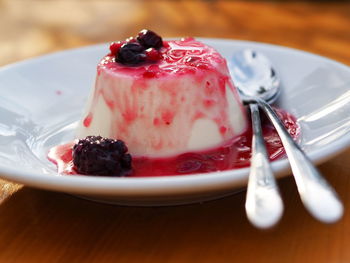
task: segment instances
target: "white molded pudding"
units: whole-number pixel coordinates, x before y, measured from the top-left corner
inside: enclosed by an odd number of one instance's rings
[[[111,54],[106,55],[98,65],[95,86],[91,93],[84,116],[78,125],[77,138],[83,138],[89,135],[100,135],[105,137],[123,140],[127,145],[131,154],[135,156],[160,157],[166,157],[178,155],[184,153],[208,150],[230,142],[245,131],[247,127],[245,112],[237,92],[231,80],[225,59],[214,49],[191,38],[173,41],[163,41],[163,47],[159,49],[160,59],[156,62],[131,66],[122,64],[115,61],[115,56]]]

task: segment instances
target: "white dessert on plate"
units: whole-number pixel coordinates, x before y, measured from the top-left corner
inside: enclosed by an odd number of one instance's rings
[[[136,39],[111,45],[111,53],[105,56],[98,65],[95,85],[92,90],[85,113],[78,126],[77,133],[77,138],[83,138],[89,135],[100,135],[104,137],[123,140],[128,146],[129,152],[134,156],[161,157],[173,156],[188,152],[202,151],[221,146],[243,133],[247,126],[246,115],[238,94],[231,80],[225,59],[214,49],[192,38],[163,42],[140,52],[138,48],[140,36]],[[129,60],[116,56],[123,48],[127,51],[126,56],[137,55]],[[126,44],[132,52],[128,52]],[[141,37],[147,35],[146,31]]]
[[[51,148],[47,158],[57,165],[60,174],[79,174],[101,176],[116,176],[141,177],[195,174],[248,167],[250,163],[252,134],[251,126],[247,119],[246,112],[231,80],[226,61],[216,50],[192,38],[177,40],[165,41],[152,31],[142,30],[136,38],[131,38],[121,42],[115,42],[110,45],[110,53],[103,57],[97,67],[96,81],[89,98],[84,114],[77,127],[76,140]],[[283,157],[285,152],[275,129],[267,122],[263,122],[262,127],[271,161]],[[295,139],[299,133],[299,127],[294,117],[286,112],[279,110],[282,120]]]

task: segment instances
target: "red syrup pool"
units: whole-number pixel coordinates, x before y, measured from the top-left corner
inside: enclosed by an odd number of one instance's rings
[[[133,157],[133,172],[127,177],[145,177],[156,176],[193,174],[206,172],[221,171],[231,169],[237,169],[250,166],[252,131],[251,125],[244,133],[226,145],[209,151],[182,154],[178,156],[169,158],[157,158]],[[48,159],[57,165],[59,174],[65,174],[78,175],[73,166],[72,159],[72,149],[74,142],[65,144],[54,147],[49,150]],[[280,139],[276,131],[270,122],[262,115],[262,125],[264,137],[269,155],[271,161],[285,157],[285,152]],[[289,133],[296,139],[299,135],[300,129],[294,116],[282,110],[277,110],[278,115],[282,120]]]

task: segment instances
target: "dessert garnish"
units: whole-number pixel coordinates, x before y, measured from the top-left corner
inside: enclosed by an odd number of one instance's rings
[[[110,44],[110,48],[111,54],[115,56],[115,61],[122,64],[132,66],[138,65],[144,62],[155,62],[161,58],[161,57],[158,51],[163,45],[162,38],[152,31],[144,29],[145,30],[141,30],[136,38],[131,37],[124,41],[114,42]]]
[[[128,149],[124,142],[120,140],[105,138],[98,136],[87,136],[86,138],[78,140],[73,147],[72,155],[74,167],[77,172],[81,174],[100,175],[107,175],[122,176],[131,172],[131,164],[132,160],[131,155],[127,153]]]

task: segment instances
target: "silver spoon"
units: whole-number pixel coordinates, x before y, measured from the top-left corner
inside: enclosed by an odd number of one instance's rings
[[[248,218],[255,226],[265,228],[271,226],[277,222],[282,214],[283,208],[282,202],[268,161],[265,147],[261,132],[259,116],[258,106],[265,112],[275,127],[280,137],[290,163],[291,168],[296,182],[298,191],[302,201],[307,210],[317,219],[323,222],[329,223],[334,222],[341,218],[343,211],[343,206],[336,193],[318,171],[296,142],[292,138],[286,130],[283,124],[269,104],[273,102],[278,97],[280,89],[280,83],[275,71],[266,57],[258,52],[250,50],[244,50],[236,53],[230,62],[230,69],[233,80],[241,95],[244,102],[249,104],[252,113],[253,135],[253,147],[251,167],[248,184],[246,203],[246,210]]]

